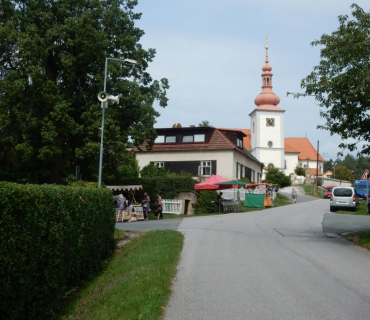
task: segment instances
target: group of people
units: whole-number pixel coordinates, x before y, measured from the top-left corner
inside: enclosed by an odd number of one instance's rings
[[[132,213],[134,212],[134,208],[133,204],[129,200],[125,198],[123,194],[120,194],[118,200],[114,201],[114,204],[118,209],[116,217],[116,223],[118,223],[121,215],[121,221],[123,223],[126,211],[128,215],[128,222],[132,222]],[[141,203],[142,203],[144,219],[145,221],[149,221],[149,215],[151,212],[150,203],[150,199],[149,195],[145,192],[144,197]],[[155,201],[154,208],[154,214],[158,220],[163,218],[162,206],[163,206],[162,198],[160,194],[161,193],[157,193],[157,197]]]

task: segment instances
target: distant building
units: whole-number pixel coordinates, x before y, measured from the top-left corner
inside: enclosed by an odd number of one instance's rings
[[[148,144],[144,144],[140,149],[136,150],[136,156],[140,169],[149,164],[153,164],[179,174],[182,170],[191,173],[194,177],[207,178],[212,174],[218,174],[228,180],[246,178],[250,181],[257,182],[261,182],[262,171],[260,162],[247,149],[243,147],[243,141],[245,134],[239,130],[218,129],[213,127],[184,127],[180,128],[166,128],[156,129],[158,136],[154,143],[152,149],[148,150]]]
[[[249,114],[251,121],[251,129],[239,129],[246,135],[242,142],[246,149],[251,151],[254,156],[265,165],[265,168],[274,167],[282,171],[287,175],[294,175],[294,171],[297,166],[310,170],[310,174],[316,175],[316,169],[318,164],[318,170],[317,175],[322,175],[323,167],[325,160],[320,156],[307,138],[284,138],[285,125],[284,116],[285,110],[277,106],[280,102],[280,98],[272,92],[272,68],[269,64],[268,53],[268,47],[266,44],[266,57],[265,64],[262,69],[262,91],[256,98],[254,102],[257,107]]]

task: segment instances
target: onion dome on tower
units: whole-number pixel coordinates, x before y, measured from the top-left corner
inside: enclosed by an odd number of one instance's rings
[[[273,74],[271,72],[272,68],[269,64],[268,53],[268,45],[266,42],[266,57],[265,64],[262,69],[263,73],[261,74],[262,78],[262,92],[255,98],[254,102],[257,106],[256,110],[274,110],[285,111],[277,106],[280,102],[280,98],[272,92],[272,78]]]

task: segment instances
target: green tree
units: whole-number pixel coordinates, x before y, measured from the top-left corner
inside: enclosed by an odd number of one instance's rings
[[[202,122],[198,124],[198,127],[204,127],[211,126],[210,122],[206,120],[203,120]]]
[[[283,172],[276,168],[270,168],[266,173],[266,177],[264,181],[262,182],[266,182],[275,184],[280,188],[287,187],[285,186],[290,186],[291,184],[290,178],[283,173]]]
[[[317,127],[330,131],[330,135],[337,134],[343,139],[353,139],[357,142],[344,142],[339,145],[343,154],[344,149],[355,150],[362,154],[370,154],[370,119],[368,115],[370,108],[370,75],[368,71],[370,67],[370,12],[366,12],[357,5],[353,3],[352,10],[353,19],[349,19],[348,15],[339,16],[339,28],[330,34],[323,34],[320,39],[312,42],[312,46],[322,46],[321,53],[321,61],[307,77],[301,81],[301,87],[306,91],[301,94],[294,94],[295,97],[304,96],[313,96],[324,110],[319,113],[325,120],[327,124]],[[363,146],[359,151],[358,142],[363,142]]]
[[[303,166],[297,166],[294,171],[298,176],[305,176],[306,174],[306,172],[304,168],[301,167]]]
[[[161,168],[153,164],[149,164],[149,165],[143,167],[140,171],[141,178],[142,177],[152,177],[165,176],[168,174],[166,170],[163,168]]]
[[[107,90],[110,95],[121,95],[121,104],[108,107],[105,114],[103,182],[106,177],[115,176],[126,151],[127,141],[131,141],[134,146],[141,145],[146,138],[153,141],[156,136],[153,126],[159,114],[153,107],[153,101],[157,99],[163,108],[167,105],[166,91],[169,87],[167,79],[153,80],[146,69],[155,56],[155,49],[144,50],[139,41],[144,32],[135,26],[135,21],[141,18],[141,13],[134,13],[137,0],[66,0],[62,1],[44,0],[11,0],[1,1],[0,18],[0,179],[30,182],[61,182],[63,178],[73,173],[78,164],[84,179],[97,181],[102,111],[96,94],[103,89],[105,58],[134,59],[139,63],[133,68],[111,59],[108,64]]]
[[[354,178],[353,172],[345,166],[341,165],[342,166],[337,166],[335,170],[335,179],[338,180],[344,180],[349,181],[353,183],[355,179]]]

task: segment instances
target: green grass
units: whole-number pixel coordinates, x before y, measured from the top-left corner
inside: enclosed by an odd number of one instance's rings
[[[89,319],[94,320],[98,319],[111,320],[123,319],[127,320],[148,319],[159,319],[170,297],[172,280],[176,273],[177,265],[183,245],[183,235],[175,231],[150,231],[141,237],[133,238],[130,243],[121,249],[111,258],[102,274],[96,278],[82,289],[67,313],[60,319]]]
[[[277,196],[273,204],[274,207],[284,206],[287,205],[292,204],[292,201],[285,196],[281,195],[282,194],[277,193]]]
[[[343,234],[341,235],[345,238],[350,241],[351,241],[357,245],[367,249],[368,250],[370,250],[370,230],[366,231],[361,231]]]
[[[335,212],[341,214],[359,215],[368,215],[367,211],[366,202],[367,201],[360,201],[358,210],[355,212],[343,210],[339,210]]]
[[[314,192],[314,186],[310,185],[302,185],[303,190],[304,188],[305,195],[307,195],[323,199],[323,190],[321,186],[317,187],[317,191],[315,195]]]

